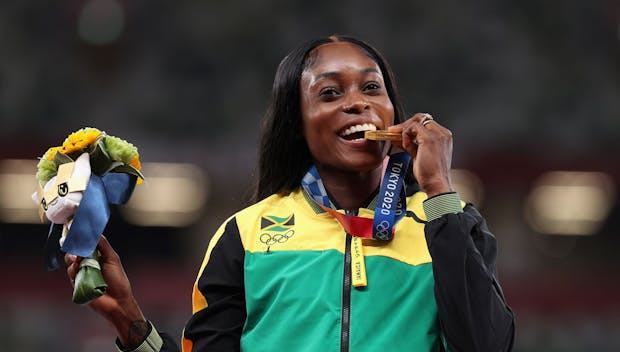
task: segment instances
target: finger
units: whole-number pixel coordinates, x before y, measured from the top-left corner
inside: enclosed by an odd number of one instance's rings
[[[419,124],[417,121],[412,123],[408,124],[407,128],[403,130],[402,136],[402,147],[411,152],[418,147],[418,134]]]
[[[440,124],[436,120],[432,120],[426,120],[423,124],[422,122],[423,128],[423,133],[427,136],[433,136],[442,139],[452,139],[452,132],[448,129]]]
[[[412,120],[416,122],[423,123],[426,121],[431,120],[432,122],[433,118],[432,115],[428,113],[417,113],[413,115]]]
[[[435,122],[435,120],[431,117],[432,118],[426,117],[424,119],[420,121],[421,125],[424,127],[428,127],[430,124]]]
[[[387,131],[394,132],[401,132],[403,129],[402,124],[398,124],[396,125],[388,126],[387,129]]]
[[[76,261],[67,267],[67,274],[70,280],[71,285],[74,286],[75,277],[76,277],[79,267],[79,263]]]
[[[387,126],[387,131],[392,132],[399,132],[402,134],[403,129],[402,124],[398,124],[398,125]],[[390,142],[392,145],[402,149],[404,148],[403,142],[401,137],[401,140],[397,141],[390,141]]]
[[[435,120],[431,114],[425,113],[420,113],[413,116],[417,119],[416,120],[427,130],[430,130],[434,132],[439,132],[446,135],[451,135],[450,131]]]
[[[419,136],[416,141],[418,145],[419,144],[423,143],[423,140],[431,135],[427,132],[441,132],[445,130],[433,117],[430,113],[418,113],[413,116],[412,121],[412,126],[414,126],[417,135]]]
[[[409,139],[403,142],[403,147],[409,154],[413,160],[415,160],[417,156],[418,150],[418,145],[413,142]]]
[[[79,258],[75,255],[70,253],[66,253],[64,257],[65,264],[68,266],[69,266],[75,262]]]
[[[99,250],[101,258],[107,258],[111,257],[115,254],[116,254],[114,250],[104,235],[101,235],[98,243],[97,248]]]
[[[422,144],[424,139],[425,129],[422,123],[428,118],[425,116],[429,114],[419,113],[415,114],[405,129],[403,135],[403,144],[409,147],[412,143],[416,145],[416,147]],[[404,138],[406,134],[408,138]]]
[[[97,248],[100,254],[100,258],[102,261],[113,262],[120,262],[120,258],[107,239],[104,235],[101,235],[98,244]]]
[[[103,255],[114,252],[113,248],[111,246],[106,237],[102,234],[99,239],[98,243],[97,248],[102,254]]]
[[[414,130],[407,130],[407,131],[403,133],[402,144],[403,148],[411,152],[417,149],[418,144],[417,139],[417,132]]]

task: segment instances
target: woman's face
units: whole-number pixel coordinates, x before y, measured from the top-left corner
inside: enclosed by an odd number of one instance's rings
[[[356,172],[373,170],[381,164],[386,152],[385,143],[364,139],[364,130],[385,129],[394,123],[394,109],[387,92],[382,74],[377,63],[356,45],[345,42],[323,44],[315,49],[315,59],[312,65],[304,70],[301,77],[301,101],[303,133],[314,161],[318,166],[334,168],[339,170]]]

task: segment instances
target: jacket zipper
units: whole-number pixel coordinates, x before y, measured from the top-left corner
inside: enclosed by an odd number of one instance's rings
[[[343,284],[342,291],[341,329],[341,345],[340,352],[348,352],[349,350],[350,317],[351,293],[351,282],[352,278],[351,261],[351,246],[352,236],[346,232],[346,238],[344,256]]]
[[[352,260],[351,255],[351,250],[352,234],[346,233],[344,256],[343,282],[342,293],[341,327],[341,345],[340,352],[349,352],[350,318],[351,292],[352,282],[352,271],[351,264]],[[350,215],[357,215],[357,211],[353,211],[347,210],[346,213]]]

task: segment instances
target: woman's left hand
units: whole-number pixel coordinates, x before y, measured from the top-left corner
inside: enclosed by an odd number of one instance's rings
[[[119,256],[104,236],[102,235],[99,240],[97,248],[99,252],[99,259],[102,274],[108,286],[106,294],[87,303],[89,307],[109,321],[116,329],[120,341],[123,346],[137,346],[147,334],[149,325],[144,316],[133,294],[132,288],[124,269]],[[68,266],[67,272],[70,281],[73,286],[79,267],[80,259],[73,254],[65,254],[65,262]]]
[[[419,184],[430,197],[439,194],[453,191],[450,175],[452,152],[452,135],[451,131],[440,125],[433,119],[431,115],[424,113],[417,113],[411,118],[400,124],[388,127],[388,131],[400,131],[402,134],[402,142],[392,142],[395,146],[399,146],[411,155],[413,162],[413,172],[416,179]]]

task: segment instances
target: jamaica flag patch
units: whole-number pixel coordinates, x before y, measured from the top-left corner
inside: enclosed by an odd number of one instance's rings
[[[276,232],[284,232],[290,230],[295,223],[294,218],[294,214],[292,214],[287,217],[280,217],[272,215],[269,215],[261,217],[261,230],[265,231]]]

